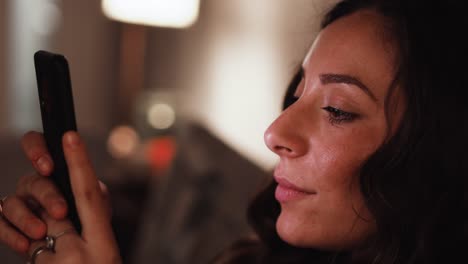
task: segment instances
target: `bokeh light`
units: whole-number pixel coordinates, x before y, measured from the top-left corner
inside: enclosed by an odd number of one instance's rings
[[[164,137],[159,137],[151,139],[150,141],[146,143],[146,151],[147,159],[150,165],[154,170],[159,172],[163,172],[169,168],[176,155],[176,141],[174,137],[170,136],[162,136]]]
[[[102,10],[106,16],[112,19],[129,23],[148,25],[153,26],[182,28],[190,26],[197,20],[199,11],[199,0],[130,0],[102,0]]]
[[[148,109],[147,116],[147,120],[148,122],[153,128],[162,130],[170,128],[174,123],[176,118],[174,109],[169,105],[165,103],[155,103]]]
[[[128,126],[118,126],[112,130],[109,136],[107,143],[108,150],[111,155],[115,158],[119,159],[123,158],[127,158],[134,154],[136,150],[140,143],[140,138],[137,132],[132,127]]]

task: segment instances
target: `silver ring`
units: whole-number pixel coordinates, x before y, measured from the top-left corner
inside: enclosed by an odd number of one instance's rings
[[[51,251],[46,245],[42,245],[38,247],[33,251],[33,252],[31,256],[29,262],[28,260],[27,264],[35,264],[35,263],[37,256],[46,251]]]
[[[73,228],[69,228],[55,235],[49,235],[45,237],[46,244],[45,246],[46,248],[54,253],[55,253],[55,248],[56,240],[60,237],[68,233],[72,233],[71,232],[75,233],[75,229]]]
[[[0,199],[0,217],[3,218],[4,216],[3,211],[4,203],[8,197],[9,196],[5,196],[1,198]]]

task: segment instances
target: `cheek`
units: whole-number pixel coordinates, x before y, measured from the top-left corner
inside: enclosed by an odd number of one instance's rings
[[[311,180],[315,179],[324,188],[331,191],[337,188],[337,186],[349,185],[350,183],[357,182],[360,169],[362,165],[378,148],[382,144],[384,137],[384,129],[377,125],[372,126],[343,129],[337,128],[333,131],[326,133],[322,133],[320,137],[315,137],[311,139],[310,144],[311,148],[307,160],[307,164],[316,164],[315,168],[310,166],[309,170],[316,171],[315,176],[310,176]]]
[[[337,212],[337,216],[342,213],[349,217],[355,215],[356,211],[363,214],[368,220],[370,216],[364,205],[364,199],[361,192],[360,185],[360,171],[363,165],[366,161],[378,148],[382,143],[384,139],[384,130],[381,126],[378,125],[374,126],[362,126],[355,128],[350,128],[347,130],[331,132],[322,138],[321,143],[316,142],[316,149],[311,156],[316,160],[317,169],[310,168],[309,180],[313,181],[320,194],[318,198],[330,206],[329,214],[333,214],[335,208],[340,208],[341,212]]]
[[[338,128],[328,129],[327,133],[321,133],[310,140],[310,148],[309,152],[302,161],[303,180],[310,187],[316,189],[318,194],[314,197],[292,204],[282,204],[282,211],[277,223],[277,229],[281,237],[286,241],[297,246],[314,247],[326,249],[348,248],[361,243],[373,232],[374,226],[371,215],[365,207],[359,184],[359,171],[362,165],[383,141],[385,130],[379,125],[374,126],[360,126],[354,129],[349,127],[344,129]]]

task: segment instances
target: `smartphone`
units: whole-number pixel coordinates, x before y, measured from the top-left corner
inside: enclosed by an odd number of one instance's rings
[[[72,90],[68,63],[66,59],[63,55],[52,53],[47,51],[39,50],[34,55],[34,61],[36,73],[38,91],[44,136],[49,151],[52,157],[54,164],[54,169],[51,176],[52,180],[64,196],[68,206],[68,217],[72,222],[77,231],[81,233],[81,226],[77,212],[71,187],[67,164],[66,163],[62,146],[62,138],[64,133],[71,130],[77,131],[74,108]]]

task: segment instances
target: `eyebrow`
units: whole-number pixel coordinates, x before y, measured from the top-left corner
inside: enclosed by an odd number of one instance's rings
[[[367,86],[362,83],[359,79],[348,75],[340,74],[334,74],[329,73],[325,74],[320,74],[319,76],[320,80],[323,85],[334,83],[343,83],[353,85],[359,88],[365,92],[372,100],[376,102],[378,101],[376,97]]]

